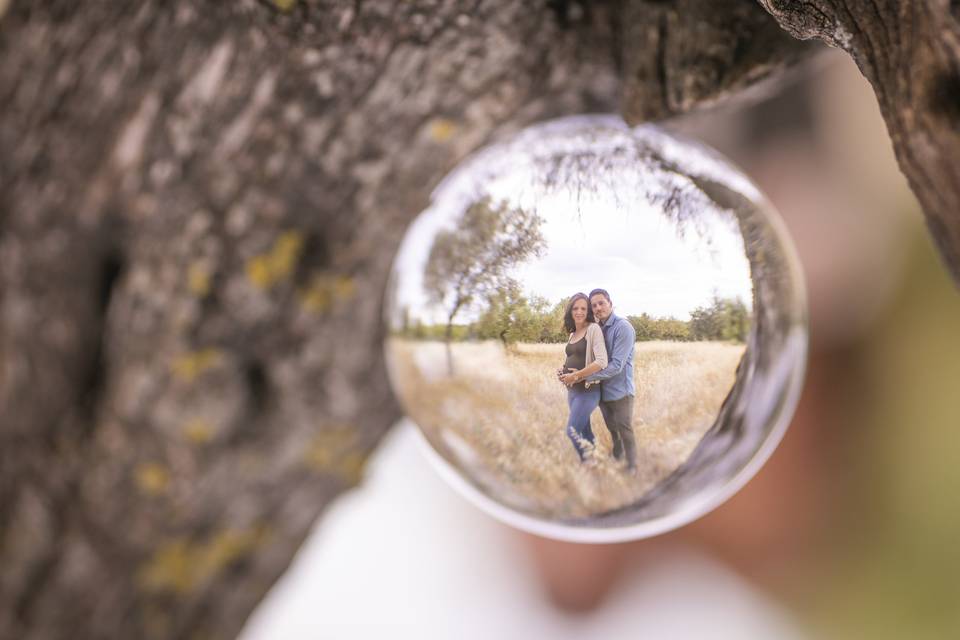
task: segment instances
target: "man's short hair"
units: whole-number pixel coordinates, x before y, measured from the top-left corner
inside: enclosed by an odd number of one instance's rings
[[[592,301],[592,298],[596,295],[603,295],[607,299],[608,303],[613,304],[609,293],[605,289],[597,288],[590,291],[588,298]]]

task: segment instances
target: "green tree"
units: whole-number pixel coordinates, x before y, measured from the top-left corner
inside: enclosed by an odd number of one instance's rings
[[[636,316],[627,316],[628,320],[634,327],[638,341],[666,340],[675,341],[687,341],[691,339],[691,330],[688,322],[672,317],[653,317],[646,313]]]
[[[527,297],[523,295],[518,284],[511,280],[506,286],[488,297],[488,307],[477,323],[478,337],[485,339],[499,339],[506,348],[518,342],[536,342],[540,341],[548,304],[546,300],[538,296]]]
[[[637,341],[648,341],[658,339],[655,335],[654,330],[654,320],[648,313],[643,313],[638,316],[628,316],[627,319],[631,324],[635,331]]]
[[[745,342],[749,330],[750,318],[749,312],[741,299],[737,298],[722,301],[721,328],[720,339],[741,342]]]
[[[541,326],[539,338],[539,342],[550,343],[558,343],[567,341],[568,335],[563,323],[563,318],[567,303],[567,300],[564,299],[559,301],[543,314],[541,318]]]
[[[672,317],[657,318],[654,323],[654,332],[657,340],[684,341],[689,341],[691,336],[689,323]]]
[[[691,318],[689,322],[690,333],[694,340],[711,340],[718,339],[720,334],[720,325],[719,312],[717,306],[717,300],[712,305],[699,307],[690,312]]]
[[[743,301],[738,298],[721,298],[716,295],[709,306],[699,307],[690,312],[689,331],[692,338],[696,340],[724,340],[744,342],[749,331],[750,315]]]
[[[409,338],[412,332],[412,328],[409,306],[405,305],[402,309],[401,316],[401,324],[399,334],[405,338]]]
[[[516,285],[508,275],[509,269],[536,255],[540,256],[546,245],[540,229],[542,219],[534,213],[511,205],[503,200],[495,205],[489,197],[484,197],[467,208],[456,227],[437,234],[430,251],[424,278],[424,286],[432,301],[444,305],[447,315],[445,338],[449,372],[454,372],[451,345],[453,323],[458,313],[478,299],[494,295],[499,291]]]

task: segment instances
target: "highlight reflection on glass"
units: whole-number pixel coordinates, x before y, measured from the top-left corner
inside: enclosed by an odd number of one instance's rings
[[[807,340],[803,292],[793,252],[773,210],[749,180],[712,151],[649,126],[631,129],[613,117],[585,116],[557,120],[525,130],[507,142],[487,148],[460,165],[435,191],[430,207],[411,225],[395,262],[387,299],[387,357],[391,382],[408,416],[419,426],[442,471],[481,506],[514,525],[544,535],[583,541],[621,540],[651,535],[688,522],[726,499],[753,474],[779,440],[793,410],[803,372]]]

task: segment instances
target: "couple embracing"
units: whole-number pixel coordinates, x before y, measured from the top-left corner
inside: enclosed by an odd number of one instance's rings
[[[614,314],[611,298],[605,289],[593,289],[589,295],[578,293],[572,296],[565,311],[564,324],[570,335],[565,348],[566,360],[562,369],[558,371],[558,378],[568,389],[569,416],[566,430],[582,462],[595,463],[594,435],[590,423],[591,413],[599,407],[613,443],[612,456],[618,460],[623,460],[628,473],[636,474],[636,448],[632,424],[635,389],[633,378],[633,361],[635,338],[634,328],[627,320]]]

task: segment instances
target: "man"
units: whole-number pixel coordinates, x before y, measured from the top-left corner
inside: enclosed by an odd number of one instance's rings
[[[632,424],[635,390],[633,379],[633,364],[635,340],[635,330],[629,322],[613,313],[612,299],[605,289],[595,289],[588,294],[594,317],[602,329],[608,354],[608,365],[602,370],[587,377],[586,382],[602,382],[600,409],[613,443],[613,455],[616,460],[624,459],[628,473],[636,473],[636,447]],[[577,381],[572,373],[560,377],[565,384],[571,384]]]

